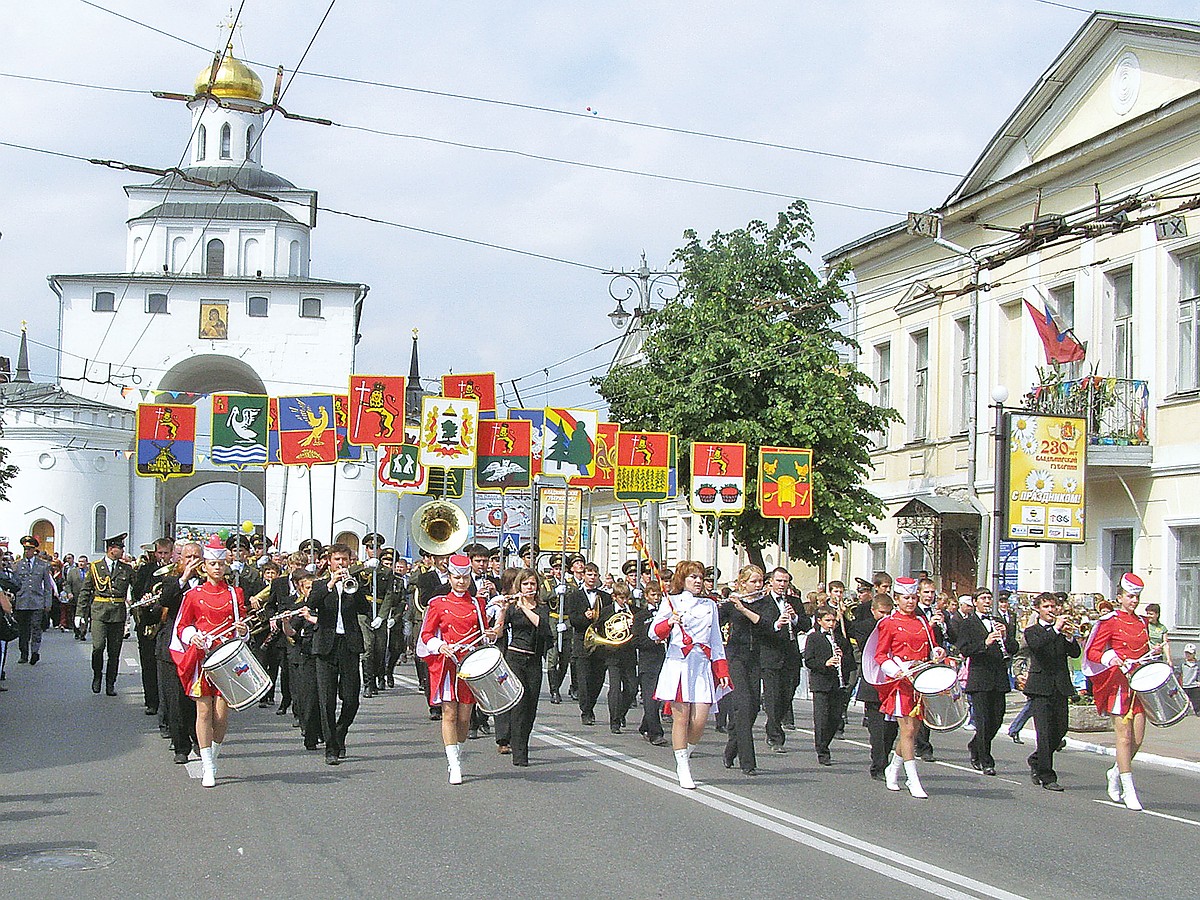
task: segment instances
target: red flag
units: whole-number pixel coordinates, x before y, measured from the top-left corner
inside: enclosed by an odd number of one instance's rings
[[[1077,340],[1070,330],[1060,331],[1048,308],[1044,312],[1040,312],[1026,299],[1025,304],[1030,313],[1044,347],[1047,363],[1051,364],[1066,363],[1085,360],[1086,347]]]

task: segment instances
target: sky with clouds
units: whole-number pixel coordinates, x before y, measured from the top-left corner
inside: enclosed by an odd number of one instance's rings
[[[292,112],[335,120],[332,128],[275,118],[262,140],[264,167],[319,193],[321,205],[373,218],[554,258],[559,262],[354,219],[321,213],[312,243],[312,276],[369,285],[358,371],[405,372],[412,328],[420,328],[422,373],[497,371],[499,381],[515,380],[523,405],[596,406],[588,380],[611,361],[616,334],[605,269],[635,268],[643,251],[651,268],[667,268],[686,228],[704,235],[771,218],[794,198],[810,199],[816,232],[813,257],[944,200],[1013,108],[1089,15],[1083,7],[1035,0],[525,3],[402,3],[401,0],[245,0],[233,51],[256,66],[268,89],[277,63],[292,69],[313,41],[282,103]],[[219,24],[230,17],[230,0],[43,0],[11,6],[0,38],[0,142],[164,168],[178,163],[189,135],[189,111],[150,90],[188,92],[222,40]],[[69,159],[0,146],[0,355],[15,356],[20,321],[28,320],[35,380],[50,380],[57,332],[56,303],[45,276],[58,273],[115,272],[124,265],[127,208],[122,188],[142,177]],[[1159,17],[1200,18],[1194,2],[1128,2],[1121,11]],[[713,183],[721,188],[533,159],[532,155]],[[786,149],[653,129],[632,122],[780,145]],[[115,92],[32,80],[42,78],[133,91]],[[518,406],[511,382],[503,398]]]

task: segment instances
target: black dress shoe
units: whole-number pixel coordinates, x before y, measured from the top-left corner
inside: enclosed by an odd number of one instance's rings
[[[1044,789],[1056,792],[1063,792],[1064,789],[1055,781],[1042,783],[1042,786]]]
[[[716,732],[724,734],[727,733],[727,729],[725,725],[719,724],[715,726]]]
[[[1012,741],[1016,744],[1022,744],[1024,743],[1019,734],[1010,734]]]
[[[570,699],[577,701],[578,697],[577,691],[572,687],[568,692]]]
[[[610,733],[618,735],[624,733],[620,725],[610,725]]]
[[[978,771],[982,771],[984,767],[978,760],[971,760],[970,763],[971,768]]]
[[[174,764],[186,764],[189,759],[189,754],[185,752],[174,752]]]
[[[430,707],[429,712],[429,716],[430,720],[436,721],[441,719],[441,713],[440,708],[434,707]]]
[[[106,687],[105,692],[107,696],[118,696],[114,686],[110,685]]]
[[[94,694],[99,694],[101,690],[101,676],[95,676],[92,681],[91,689]]]
[[[593,715],[582,714],[581,717],[582,724],[585,726],[595,726],[595,719]]]
[[[148,716],[154,716],[158,715],[158,708],[144,708],[144,714]]]
[[[337,766],[341,761],[336,753],[332,754],[327,752],[325,758],[325,764],[330,765]]]
[[[928,753],[918,755],[920,759],[926,762],[935,762],[936,758],[932,752],[926,752]]]
[[[475,728],[470,728],[468,734],[468,740],[475,740],[479,738],[480,734],[479,729]]]
[[[22,655],[18,660],[18,664],[26,664],[30,661],[27,655]]]
[[[1035,785],[1041,786],[1043,783],[1039,776],[1034,772],[1032,770],[1030,774],[1031,782]]]
[[[492,729],[490,724],[486,722],[482,722],[479,727],[479,733],[483,735],[492,735]]]
[[[287,705],[281,705],[276,711],[276,715],[281,716],[286,715],[289,711]]]
[[[832,766],[832,761],[828,758],[819,758],[818,762],[821,766],[825,766],[827,767]]]
[[[731,769],[736,761],[736,753],[732,754],[728,750],[723,753],[722,761],[725,769]]]
[[[984,767],[982,771],[985,775],[995,777],[997,774],[995,767]]]
[[[752,768],[750,769],[743,769],[742,771],[745,776],[756,776],[759,774],[757,768]]]
[[[33,652],[30,657],[29,662],[31,666],[35,665],[39,662],[40,658],[40,652]]]
[[[784,754],[788,752],[785,746],[781,744],[772,745],[773,752],[780,754]]]
[[[844,740],[844,730],[839,730],[835,732],[833,738],[839,740]]]
[[[550,703],[556,705],[562,703],[562,698],[560,693],[556,691],[552,691],[550,695]]]

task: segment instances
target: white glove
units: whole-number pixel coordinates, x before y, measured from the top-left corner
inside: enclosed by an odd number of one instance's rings
[[[370,622],[370,628],[374,630],[378,628],[382,623],[382,617],[377,616]]]
[[[364,562],[364,568],[369,569],[374,569],[379,566],[379,562],[377,558],[370,558]]]
[[[305,566],[305,571],[311,573],[315,573],[317,568],[314,563],[310,563]]]
[[[260,567],[264,565],[270,561],[270,557],[265,555],[257,559],[257,563]]]
[[[568,628],[568,623],[559,623],[556,627],[558,632],[566,632]]]
[[[632,597],[635,599],[641,599],[643,596],[643,591],[639,588],[635,588],[632,592]]]
[[[556,586],[555,593],[561,596],[566,593],[566,586],[561,584]]]
[[[77,628],[82,629],[85,624],[85,620],[83,616],[76,616],[75,620],[75,624]]]
[[[395,623],[395,617],[389,616],[387,620],[387,624],[389,629],[393,627]]]

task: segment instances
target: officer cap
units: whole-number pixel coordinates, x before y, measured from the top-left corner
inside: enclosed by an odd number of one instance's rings
[[[377,533],[369,533],[362,538],[362,546],[372,549],[380,548],[387,542],[382,534]]]
[[[229,535],[225,542],[226,549],[231,551],[236,550],[251,550],[251,541],[247,536],[240,534]]]
[[[306,553],[313,551],[319,554],[324,549],[322,544],[317,538],[309,538],[304,540],[300,543],[298,548],[299,552]]]
[[[31,535],[25,535],[20,540],[20,545],[23,547],[28,546],[37,548],[41,545],[37,538]]]
[[[117,535],[105,538],[105,544],[106,548],[117,547],[125,548],[127,533],[122,533]]]

